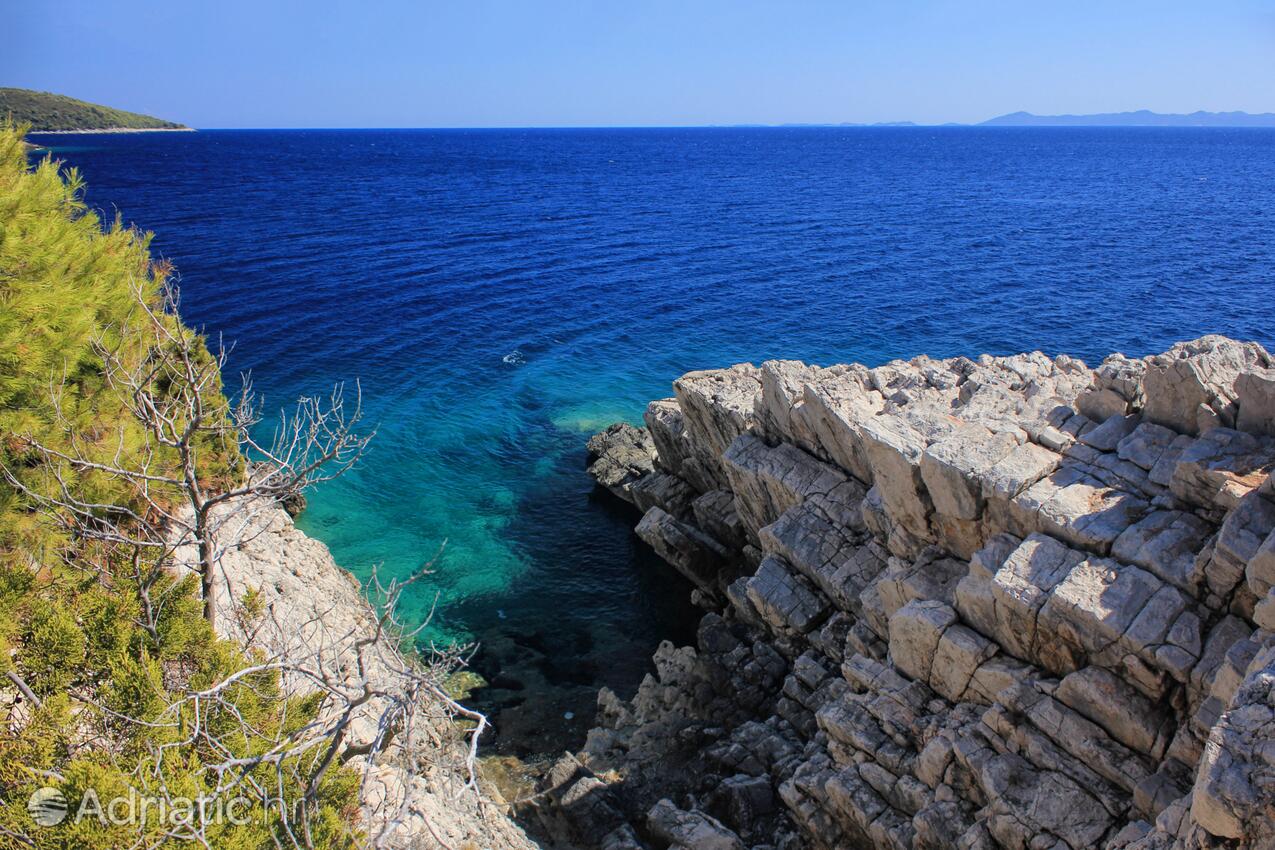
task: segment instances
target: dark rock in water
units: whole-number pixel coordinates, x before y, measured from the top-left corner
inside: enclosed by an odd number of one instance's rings
[[[494,676],[489,684],[493,688],[510,691],[521,691],[525,689],[525,684],[515,677],[502,673]]]
[[[295,519],[306,509],[307,505],[306,497],[300,493],[294,493],[288,495],[281,499],[280,503],[289,516]]]
[[[524,757],[551,752],[561,752],[565,742],[582,742],[593,721],[598,672],[597,664],[588,657],[592,638],[586,634],[550,635],[542,630],[513,630],[490,635],[470,663],[487,678],[487,685],[474,691],[467,705],[485,713],[493,726],[483,739],[483,752]]]
[[[625,423],[617,423],[591,438],[587,444],[590,475],[601,485],[625,501],[636,502],[630,491],[632,484],[651,474],[655,468],[655,445],[648,431]]]

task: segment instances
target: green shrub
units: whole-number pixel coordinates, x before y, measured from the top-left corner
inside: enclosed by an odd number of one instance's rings
[[[103,799],[129,791],[153,794],[161,767],[167,792],[199,797],[218,783],[209,763],[260,755],[270,735],[303,726],[317,715],[317,698],[284,698],[276,673],[260,670],[231,685],[223,701],[200,706],[198,715],[182,701],[193,691],[218,686],[250,662],[238,645],[217,638],[203,616],[197,577],[163,574],[149,593],[165,602],[149,630],[140,624],[140,582],[127,556],[78,536],[74,522],[54,522],[0,476],[0,683],[0,848],[96,848],[152,846],[163,841],[164,826],[103,826],[94,819],[44,828],[34,825],[25,808],[31,793],[42,786],[58,787],[75,810],[91,789]],[[142,435],[121,398],[105,380],[93,342],[102,340],[140,360],[151,343],[122,333],[141,296],[153,298],[169,270],[149,257],[149,237],[114,222],[104,225],[82,201],[80,176],[46,157],[31,168],[21,128],[0,125],[0,465],[25,488],[37,493],[55,494],[58,474],[77,494],[103,505],[132,505],[135,495],[126,482],[40,462],[28,449],[27,438],[133,463],[143,447]],[[349,771],[328,771],[308,811],[314,848],[351,847],[357,808],[357,782]],[[219,848],[272,848],[285,841],[278,808],[258,811],[248,825],[221,824],[207,834],[208,845]],[[210,489],[235,480],[244,468],[235,446],[207,445],[198,474]],[[280,806],[295,807],[311,765],[298,755],[284,774]],[[277,778],[273,766],[246,766],[242,778],[269,787]],[[38,700],[30,701],[14,682],[21,682]],[[245,721],[261,734],[241,735]]]

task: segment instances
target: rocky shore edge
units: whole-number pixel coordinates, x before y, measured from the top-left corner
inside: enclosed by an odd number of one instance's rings
[[[628,702],[605,690],[585,748],[555,764],[530,812],[566,843],[609,850],[666,847],[694,850],[884,848],[1057,850],[1275,847],[1275,427],[1275,362],[1261,346],[1211,335],[1144,359],[1112,355],[1094,370],[1074,358],[1030,354],[819,367],[783,360],[687,374],[645,412],[645,429],[616,424],[590,441],[591,473],[601,485],[643,511],[636,533],[696,585],[695,600],[704,610],[695,647],[660,646],[655,671]]]
[[[373,656],[356,662],[356,644],[369,639],[377,629],[377,617],[359,581],[336,564],[327,547],[298,529],[285,506],[261,501],[242,513],[247,519],[220,560],[216,588],[218,631],[247,649],[271,660],[289,658],[315,663],[354,686],[358,663],[378,691],[404,690],[412,686],[395,660]],[[426,772],[409,772],[395,762],[393,746],[369,765],[365,756],[356,756],[346,763],[360,772],[363,808],[360,825],[387,850],[479,850],[533,850],[537,847],[509,817],[508,805],[485,783],[473,788],[465,767],[468,742],[454,718],[440,706],[437,716],[426,717],[414,732],[416,741],[430,741],[437,754]],[[377,706],[369,703],[363,716],[356,718],[347,745],[353,749],[376,737]],[[308,682],[284,680],[285,692],[306,692]],[[195,552],[178,549],[177,563],[197,563]]]

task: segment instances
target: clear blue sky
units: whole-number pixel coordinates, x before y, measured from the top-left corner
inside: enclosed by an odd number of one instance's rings
[[[344,2],[77,0],[52,4],[18,0],[5,4],[6,46],[0,57],[0,84],[48,90],[206,127],[400,127],[676,125],[913,120],[920,122],[973,121],[1020,109],[1040,113],[1119,111],[1144,107],[1163,112],[1214,110],[1275,111],[1275,3],[1265,0],[1002,2],[832,2],[713,0],[594,2],[495,0]]]

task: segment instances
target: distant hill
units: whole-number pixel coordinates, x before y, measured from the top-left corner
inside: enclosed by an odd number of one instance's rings
[[[1217,112],[1198,111],[1190,114],[1165,114],[1144,110],[1128,112],[1092,114],[1084,115],[1037,115],[1022,111],[1012,113],[981,122],[981,126],[1185,126],[1212,127],[1275,127],[1275,113]]]
[[[190,129],[183,125],[149,116],[90,103],[61,95],[16,88],[0,88],[0,121],[10,117],[18,123],[30,123],[33,131],[120,130],[173,130]]]

